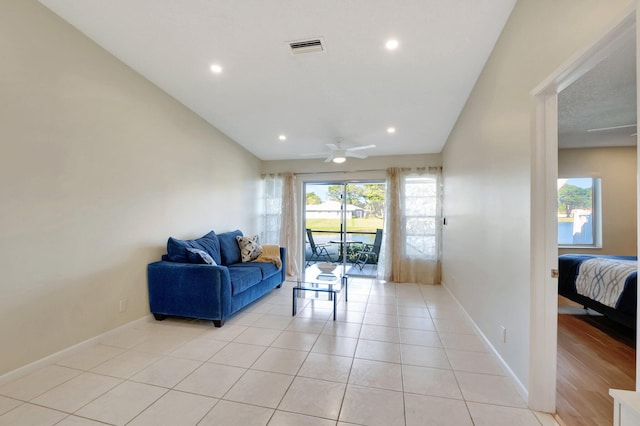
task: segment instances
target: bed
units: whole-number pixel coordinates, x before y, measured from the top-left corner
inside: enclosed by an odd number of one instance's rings
[[[573,254],[559,255],[559,269],[558,294],[600,313],[617,322],[634,329],[636,328],[637,297],[637,256],[616,256]]]

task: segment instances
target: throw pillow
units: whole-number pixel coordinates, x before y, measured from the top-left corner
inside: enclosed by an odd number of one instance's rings
[[[189,257],[190,253],[186,249],[191,248],[203,250],[213,258],[216,264],[221,264],[220,244],[217,235],[212,231],[198,239],[192,240],[181,240],[171,237],[168,239],[167,246],[167,260],[174,262],[185,263],[190,263]]]
[[[236,237],[245,235],[239,230],[234,231],[221,233],[222,234],[217,234],[220,247],[220,253],[221,265],[228,266],[238,263],[242,263],[242,259],[239,246]]]
[[[262,252],[262,248],[259,243],[259,239],[258,235],[251,237],[237,236],[236,239],[241,252],[242,262],[248,262],[254,260],[259,257]]]
[[[213,258],[208,253],[203,250],[192,248],[187,248],[188,253],[188,257],[189,263],[195,263],[206,264],[216,266],[217,264]]]

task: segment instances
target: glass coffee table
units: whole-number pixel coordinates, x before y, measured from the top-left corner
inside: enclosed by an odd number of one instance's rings
[[[293,288],[292,301],[293,299],[292,316],[295,316],[297,312],[297,305],[296,300],[300,291],[306,291],[323,292],[329,294],[329,300],[333,300],[333,320],[336,320],[337,293],[344,289],[345,301],[348,301],[348,274],[351,266],[337,265],[335,269],[330,273],[324,273],[315,264],[306,268],[301,278],[296,280],[296,284]]]

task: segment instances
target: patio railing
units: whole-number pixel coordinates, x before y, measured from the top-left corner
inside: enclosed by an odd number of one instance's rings
[[[338,262],[342,262],[342,252],[341,235],[346,233],[345,237],[347,254],[347,263],[355,263],[358,257],[358,253],[362,248],[364,244],[373,244],[375,238],[376,232],[366,231],[349,231],[343,232],[332,230],[315,230],[311,230],[315,244],[327,244],[326,247],[333,261]],[[367,274],[375,274],[376,262],[369,262],[374,272],[369,271]],[[306,243],[306,259],[310,254],[310,246],[308,240]]]

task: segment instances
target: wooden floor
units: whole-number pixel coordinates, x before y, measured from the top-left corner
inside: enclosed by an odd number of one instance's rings
[[[600,316],[565,314],[558,314],[557,412],[565,426],[594,426],[611,425],[613,421],[613,400],[608,394],[609,388],[632,390],[635,388],[635,332]],[[559,308],[562,313],[562,306],[579,306],[563,298],[559,298]]]

